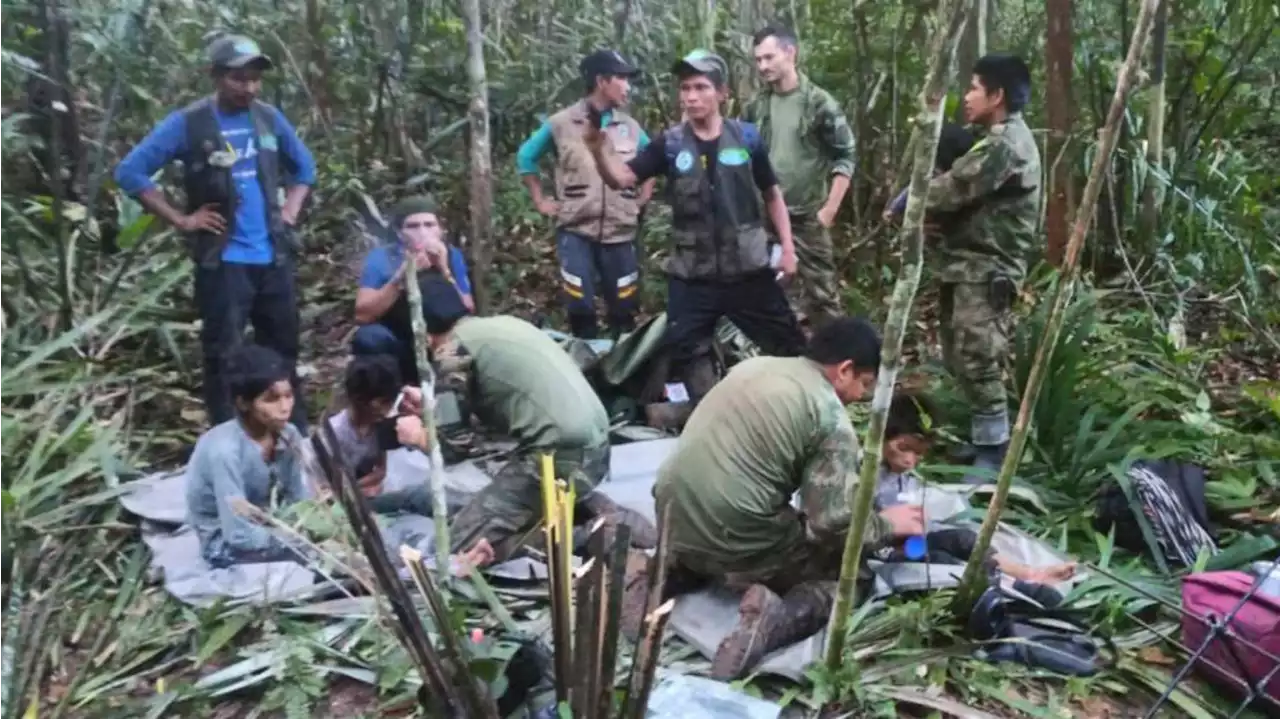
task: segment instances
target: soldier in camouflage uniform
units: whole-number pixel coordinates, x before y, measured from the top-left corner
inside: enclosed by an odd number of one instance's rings
[[[971,441],[975,449],[974,466],[981,470],[965,478],[970,483],[984,483],[1000,465],[1007,450],[1010,431],[1004,371],[1009,355],[1013,307],[1026,273],[1026,257],[1037,234],[1040,198],[1041,164],[1037,143],[1020,113],[1030,96],[1030,74],[1024,62],[1013,55],[991,54],[977,61],[963,104],[967,121],[977,129],[978,142],[947,171],[931,178],[927,200],[929,221],[941,221],[942,246],[937,247],[941,313],[940,326],[944,360],[971,404]]]
[[[708,393],[694,411],[674,452],[661,466],[655,492],[658,505],[665,508],[670,545],[666,592],[674,596],[709,580],[748,590],[741,601],[739,626],[720,644],[713,662],[713,676],[724,679],[738,677],[772,651],[820,630],[828,618],[849,521],[861,452],[844,405],[863,397],[875,378],[880,359],[880,341],[874,328],[861,319],[839,318],[817,328],[803,358],[756,357],[742,362]],[[870,519],[865,540],[872,549],[894,536],[908,536],[922,531],[921,508],[902,505]],[[631,574],[624,600],[623,629],[634,636],[644,599],[646,570]],[[800,492],[800,511],[792,508],[791,497]]]
[[[744,105],[744,119],[757,125],[769,149],[788,209],[798,262],[798,273],[787,291],[794,310],[813,327],[843,313],[830,230],[849,185],[855,164],[855,137],[841,109],[832,96],[796,69],[797,40],[793,32],[782,26],[768,26],[754,35],[756,67],[767,86]]]
[[[517,550],[522,536],[542,520],[540,455],[552,454],[557,478],[572,482],[580,500],[578,516],[584,521],[603,516],[611,522],[631,524],[633,546],[649,548],[657,542],[653,526],[634,512],[621,508],[594,488],[607,477],[609,466],[608,417],[599,399],[570,357],[545,333],[525,321],[510,316],[470,317],[451,283],[436,270],[422,281],[424,314],[437,372],[436,394],[452,394],[464,421],[474,413],[487,427],[518,442],[514,455],[487,485],[451,521],[452,552],[469,550],[485,540],[493,547],[493,561],[503,562]],[[403,417],[397,423],[421,425],[418,417]]]

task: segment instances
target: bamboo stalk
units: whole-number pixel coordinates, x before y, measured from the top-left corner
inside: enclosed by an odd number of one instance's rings
[[[540,456],[542,494],[544,507],[544,532],[549,573],[548,582],[550,594],[557,704],[569,701],[569,688],[572,684],[571,669],[572,642],[571,627],[571,564],[566,560],[568,555],[560,545],[567,540],[562,530],[564,509],[563,494],[554,476],[554,464],[549,453]]]
[[[601,622],[600,663],[597,673],[596,700],[596,717],[610,717],[613,701],[613,689],[616,678],[618,638],[620,633],[622,600],[625,587],[625,573],[630,541],[630,526],[620,523],[614,529],[614,543],[611,547],[606,586],[601,598],[605,620]]]
[[[619,716],[624,719],[643,719],[657,666],[665,627],[675,604],[675,599],[670,599],[645,618],[644,637],[637,650],[633,664],[629,691]]]
[[[574,648],[571,660],[574,667],[575,684],[571,691],[571,702],[575,719],[588,719],[590,713],[591,697],[590,693],[595,631],[597,616],[599,586],[602,576],[603,562],[592,557],[580,569],[576,582]]]
[[[415,257],[409,252],[405,281],[415,348],[415,359],[419,375],[422,398],[422,420],[430,446],[432,505],[436,535],[436,557],[437,575],[443,585],[448,586],[450,546],[446,494],[444,461],[438,438],[436,422],[436,401],[434,387],[436,379],[430,361],[428,335],[423,314],[421,289],[417,279],[417,265]]]
[[[947,85],[959,40],[965,24],[968,7],[966,0],[946,0],[937,13],[944,20],[933,39],[929,68],[920,97],[920,111],[913,136],[917,138],[908,200],[900,236],[903,252],[902,266],[894,288],[889,313],[885,323],[882,356],[872,403],[870,423],[864,443],[858,485],[853,500],[851,521],[844,548],[835,606],[828,634],[826,665],[829,670],[835,671],[842,662],[848,620],[853,608],[855,587],[880,464],[886,419],[891,402],[901,357],[903,341],[922,272],[926,199],[941,127]]]
[[[1006,456],[1001,466],[993,494],[954,601],[955,611],[964,617],[985,588],[985,575],[980,569],[982,559],[989,548],[1007,499],[1015,470],[1020,460],[1030,426],[1032,411],[1035,406],[1066,315],[1067,304],[1074,290],[1078,272],[1078,258],[1094,215],[1098,199],[1118,137],[1127,99],[1133,87],[1148,36],[1161,0],[1143,0],[1128,52],[1118,76],[1115,91],[1091,170],[1076,214],[1059,279],[1052,296],[1049,315],[1026,385]]]

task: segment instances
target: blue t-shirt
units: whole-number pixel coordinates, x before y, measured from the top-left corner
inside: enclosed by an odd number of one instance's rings
[[[223,262],[257,265],[270,264],[275,258],[268,227],[265,199],[257,174],[258,140],[249,109],[229,115],[215,106],[215,113],[224,141],[237,155],[232,171],[238,199],[234,228],[222,256]],[[115,179],[122,190],[134,196],[156,186],[152,178],[164,165],[178,158],[189,163],[185,112],[175,111],[164,119],[125,157],[115,171]],[[313,157],[281,112],[273,106],[276,139],[284,177],[291,184],[314,185],[316,170]]]
[[[360,281],[360,288],[380,289],[388,283],[402,263],[404,258],[402,245],[398,244],[380,246],[370,251],[366,258]],[[471,289],[465,257],[458,247],[449,245],[448,252],[450,271],[461,294],[470,295]]]

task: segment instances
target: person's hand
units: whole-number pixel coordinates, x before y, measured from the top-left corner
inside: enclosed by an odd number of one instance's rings
[[[469,312],[474,313],[475,311],[475,305],[473,296],[470,294],[462,294],[461,297],[463,303]]]
[[[496,555],[490,543],[484,538],[480,538],[473,547],[466,551],[459,557],[460,571],[460,577],[468,577],[471,569],[486,566],[494,561]]]
[[[539,213],[548,217],[555,217],[559,211],[559,205],[555,200],[548,198],[544,198],[536,203],[536,208]]]
[[[296,226],[299,212],[299,209],[288,204],[285,204],[281,209],[281,219],[287,227],[292,227]]]
[[[421,417],[423,406],[422,392],[420,387],[411,385],[407,385],[402,388],[403,397],[399,409],[400,415]]]
[[[905,537],[916,536],[924,534],[924,517],[923,506],[916,504],[897,504],[880,512],[880,516],[890,523],[894,537]]]
[[[183,216],[179,223],[179,229],[185,232],[205,231],[217,233],[226,232],[226,220],[217,209],[219,205],[215,203],[209,203],[204,205],[191,214]]]
[[[794,247],[789,249],[784,246],[781,255],[779,263],[779,279],[782,281],[788,281],[796,275],[798,267],[798,262]]]
[[[397,418],[396,423],[397,438],[402,445],[417,448],[425,452],[430,450],[427,434],[420,416],[412,416],[407,415]]]
[[[589,149],[596,150],[602,145],[605,135],[601,130],[598,123],[594,123],[589,120],[585,125],[583,133],[583,140]]]
[[[385,465],[381,465],[357,481],[357,485],[361,493],[366,497],[373,497],[379,493],[386,476],[386,470]]]
[[[828,204],[820,208],[817,214],[817,222],[824,228],[829,228],[833,226],[835,218],[838,212],[838,206],[833,206]]]

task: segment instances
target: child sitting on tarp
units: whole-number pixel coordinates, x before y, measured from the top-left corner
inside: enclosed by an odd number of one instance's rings
[[[893,398],[887,418],[881,464],[875,496],[875,511],[881,511],[896,504],[922,503],[924,499],[924,483],[913,470],[930,447],[932,439],[932,417],[936,416],[927,397],[922,395],[900,394]],[[929,522],[922,551],[909,552],[905,544],[887,545],[876,558],[886,562],[927,562],[943,564],[965,564],[973,552],[976,541],[976,532],[966,528],[951,527]],[[988,571],[996,569],[1013,578],[1039,583],[1057,583],[1072,577],[1076,563],[1065,563],[1043,568],[1032,567],[1001,556],[989,549],[986,564]]]
[[[388,484],[386,452],[401,446],[396,428],[396,418],[420,411],[420,392],[415,388],[403,387],[397,357],[390,355],[355,356],[348,366],[344,384],[348,407],[329,420],[347,471],[357,478],[357,482],[374,512],[382,514],[409,512],[426,516],[431,516],[431,503],[426,474],[418,477],[394,477]],[[389,416],[395,408],[396,416]]]
[[[283,507],[305,499],[300,449],[303,438],[289,420],[295,402],[288,365],[275,351],[256,345],[244,345],[229,351],[225,361],[228,383],[237,416],[206,431],[197,442],[187,470],[188,521],[198,534],[203,558],[215,569],[236,564],[299,560],[299,551],[276,535],[237,513],[234,506],[241,501],[270,512],[273,502]]]

